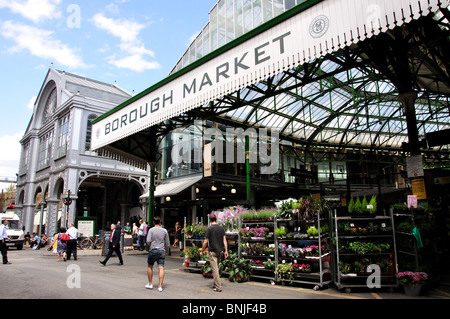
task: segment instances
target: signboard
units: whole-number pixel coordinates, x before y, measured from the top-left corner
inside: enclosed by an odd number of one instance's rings
[[[417,202],[418,200],[416,195],[408,195],[407,200],[407,204],[408,208],[414,207],[412,208],[417,208]]]
[[[406,157],[407,173],[408,178],[413,178],[420,177],[424,176],[423,164],[423,160],[421,155],[414,155],[416,156],[411,156],[407,158]]]
[[[422,178],[418,178],[411,180],[411,183],[413,194],[416,195],[418,200],[423,200],[427,199],[426,189],[425,184],[425,180]]]
[[[317,173],[300,169],[295,168],[291,168],[290,175],[296,177],[313,179],[317,178]]]
[[[303,3],[211,53],[144,91],[93,121],[91,149],[95,150],[215,100],[272,76],[304,64],[393,28],[448,6],[448,1],[436,0],[329,0],[325,1],[309,0]]]
[[[94,220],[78,220],[78,230],[80,234],[82,234],[83,237],[93,237],[94,235]]]

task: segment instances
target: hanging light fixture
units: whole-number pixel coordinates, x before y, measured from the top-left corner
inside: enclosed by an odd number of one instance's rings
[[[169,196],[168,195],[165,199],[166,202],[170,202],[171,201],[171,197]]]
[[[217,187],[215,187],[214,181],[212,186],[211,187],[212,192],[213,191],[217,191]]]
[[[232,194],[236,194],[236,189],[232,188],[231,191]]]

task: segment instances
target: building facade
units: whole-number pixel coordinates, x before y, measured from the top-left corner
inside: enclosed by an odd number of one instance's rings
[[[132,160],[130,156],[112,155],[106,151],[94,152],[90,151],[90,144],[92,129],[92,120],[131,97],[131,94],[119,88],[116,84],[112,85],[57,70],[51,66],[48,71],[35,103],[33,114],[25,133],[20,142],[22,147],[18,178],[15,210],[21,218],[26,231],[37,231],[51,235],[58,230],[60,226],[65,226],[70,222],[85,220],[90,221],[94,233],[107,227],[110,223],[120,221],[125,222],[145,216],[138,199],[148,187],[148,172],[146,163]],[[71,205],[67,206],[62,203],[70,195]]]

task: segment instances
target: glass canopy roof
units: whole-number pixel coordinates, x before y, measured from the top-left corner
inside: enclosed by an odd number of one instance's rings
[[[213,112],[218,115],[217,119],[223,119],[239,125],[251,127],[264,127],[279,131],[282,137],[304,144],[308,148],[316,146],[330,146],[341,149],[347,148],[401,150],[403,143],[408,143],[407,125],[402,105],[398,99],[399,92],[391,81],[368,63],[361,63],[361,58],[354,58],[352,62],[356,67],[342,67],[348,64],[344,52],[340,52],[330,57],[322,58],[311,65],[284,72],[227,96],[215,104]],[[306,0],[219,0],[210,13],[210,21],[189,47],[172,71],[175,72],[214,50],[287,10]],[[416,113],[419,138],[425,138],[425,134],[450,128],[450,110],[448,96],[423,90],[418,96],[416,103]],[[448,32],[448,19],[440,15],[439,27]],[[434,149],[448,150],[448,145]],[[316,79],[306,82],[305,78],[312,77]],[[311,68],[316,68],[311,74]]]
[[[149,142],[148,136],[156,135],[161,138],[176,127],[189,125],[196,119],[210,120],[237,127],[261,127],[279,131],[282,141],[293,144],[297,150],[307,153],[338,154],[381,151],[386,156],[397,156],[404,159],[404,144],[409,140],[405,112],[399,98],[402,76],[413,82],[412,88],[418,95],[415,108],[419,139],[424,139],[428,133],[450,129],[450,66],[446,54],[450,48],[450,11],[446,7],[433,16],[427,16],[384,34],[380,42],[379,35],[370,43],[363,42],[345,48],[310,62],[283,72],[227,95],[219,99],[175,117],[153,128],[149,128],[113,145],[117,149],[123,150],[145,160],[151,155],[142,151]],[[172,71],[174,73],[270,19],[308,0],[219,0],[210,12],[210,21],[189,47]],[[427,167],[448,167],[450,163],[449,144],[432,148],[422,145],[421,149]],[[375,63],[373,54],[397,52],[397,37],[409,46],[406,67],[395,74],[397,55],[392,61],[386,56],[387,65]],[[382,40],[391,39],[391,48]],[[373,47],[379,51],[370,52]]]
[[[171,74],[183,68],[222,46],[262,24],[299,4],[306,2],[308,0],[219,0],[212,9],[209,14],[210,20],[189,47],[173,69]]]

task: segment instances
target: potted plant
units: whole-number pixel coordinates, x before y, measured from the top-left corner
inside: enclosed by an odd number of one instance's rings
[[[275,231],[275,235],[280,238],[284,238],[286,236],[287,232],[285,228],[283,227],[278,227]]]
[[[228,272],[229,280],[236,283],[239,282],[244,282],[249,280],[252,273],[251,263],[249,259],[243,258],[239,258],[237,253],[229,252],[229,257],[223,261],[224,272]]]
[[[419,296],[421,291],[422,286],[423,286],[428,279],[428,275],[426,273],[422,272],[412,272],[408,271],[406,272],[401,272],[397,274],[397,277],[399,281],[399,283],[403,285],[404,289],[406,295],[411,296]]]
[[[294,278],[293,267],[292,265],[288,263],[283,263],[285,264],[278,264],[275,270],[275,273],[277,277],[283,281],[289,281],[289,283],[292,283]]]
[[[192,238],[193,226],[194,225],[186,225],[184,232],[187,239],[188,237],[188,239]]]
[[[210,266],[209,253],[208,255],[207,253],[202,256],[202,260],[206,261],[205,262],[202,267],[202,275],[206,278],[211,278],[213,277],[211,265]],[[219,271],[219,275],[222,276],[223,270],[223,263],[221,262],[220,261],[218,267]]]
[[[195,246],[192,246],[186,249],[186,257],[188,258],[188,262],[193,262],[198,260],[200,256],[200,250],[199,248]]]
[[[370,200],[369,203],[369,212],[372,214],[376,214],[377,210],[377,204],[376,195],[373,195]]]

